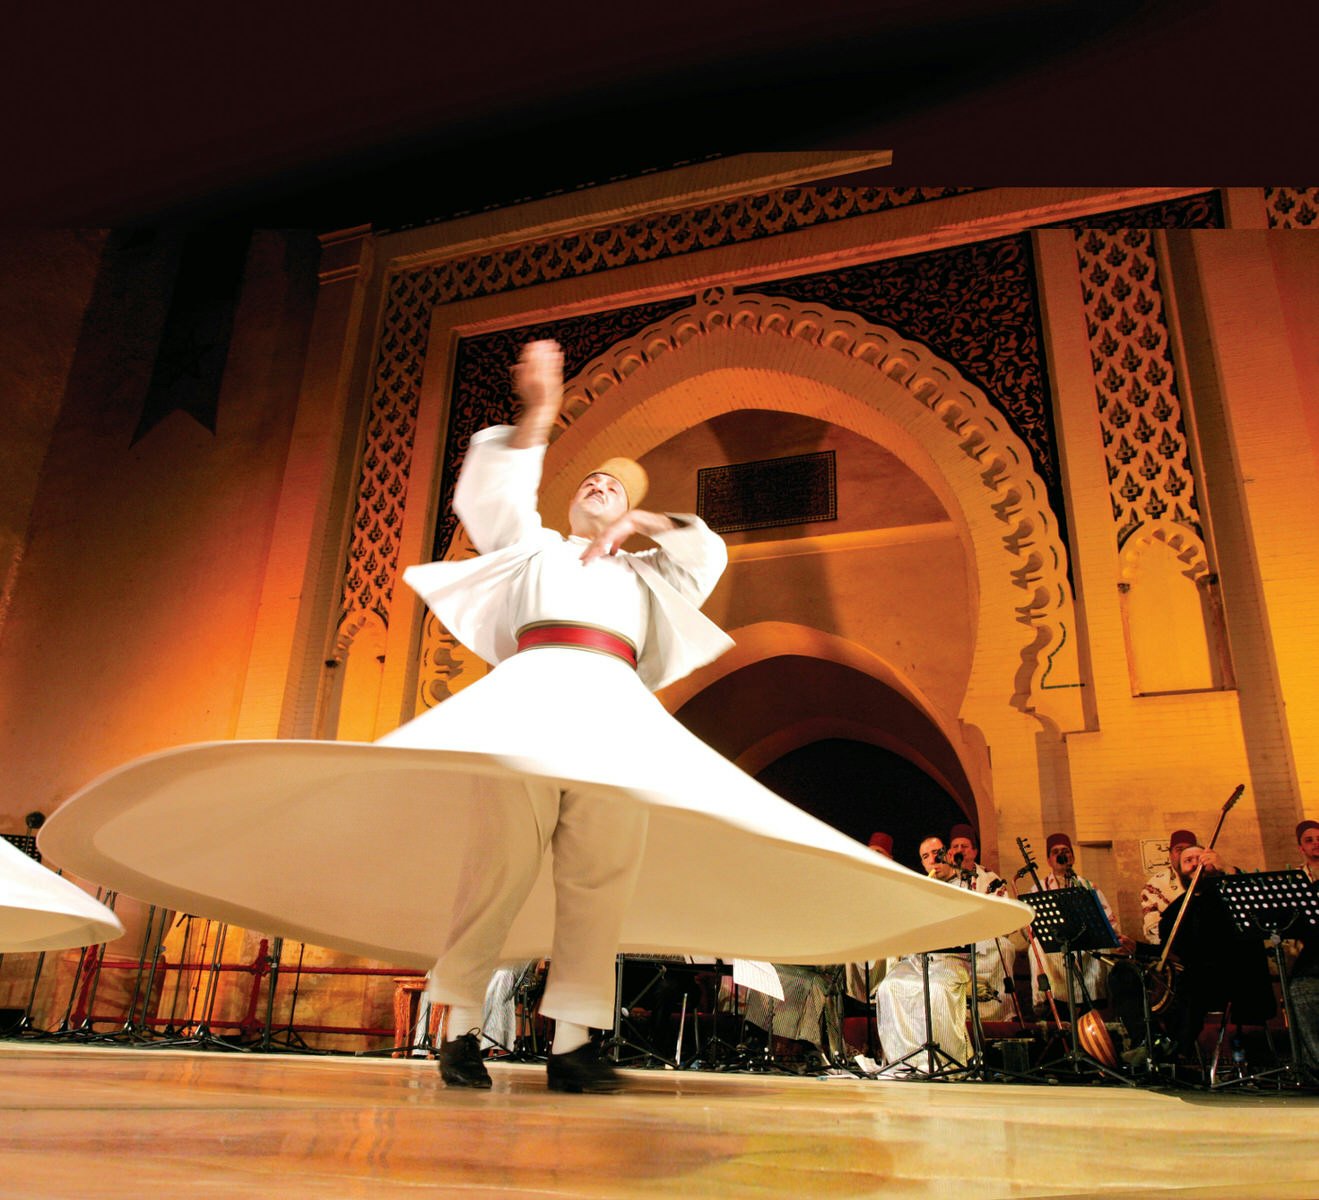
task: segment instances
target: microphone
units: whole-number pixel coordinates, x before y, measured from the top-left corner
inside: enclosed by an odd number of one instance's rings
[[[955,865],[960,867],[964,857],[964,852],[957,852],[952,856],[952,860]]]

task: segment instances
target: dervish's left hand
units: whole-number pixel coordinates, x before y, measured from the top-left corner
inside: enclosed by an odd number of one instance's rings
[[[599,557],[615,555],[627,539],[635,534],[650,537],[677,528],[677,523],[665,515],[637,509],[633,509],[625,513],[595,536],[583,552],[581,559],[583,565]]]

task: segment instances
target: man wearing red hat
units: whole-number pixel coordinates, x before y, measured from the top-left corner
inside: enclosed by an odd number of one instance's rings
[[[875,831],[870,837],[868,844],[869,848],[892,860],[893,857],[893,839],[890,834],[880,831]]]
[[[1185,891],[1179,870],[1181,853],[1185,848],[1198,844],[1198,839],[1192,831],[1184,829],[1173,830],[1169,837],[1169,862],[1154,869],[1147,878],[1139,897],[1142,916],[1142,930],[1145,941],[1158,946],[1161,942],[1159,923],[1163,913]]]
[[[875,989],[876,1018],[884,1064],[891,1065],[906,1060],[908,1072],[916,1074],[926,1073],[930,1061],[918,1052],[925,1043],[933,1042],[943,1054],[964,1066],[970,1059],[971,1047],[966,1026],[970,980],[968,955],[948,952],[912,954],[887,960],[884,978]],[[933,835],[923,839],[918,845],[919,858],[928,876],[956,886],[960,874],[951,864],[942,838]],[[926,974],[928,978],[930,1023],[925,1020]]]
[[[1079,886],[1095,893],[1107,918],[1116,931],[1116,920],[1103,892],[1075,870],[1075,854],[1070,838],[1064,832],[1049,834],[1046,840],[1046,855],[1051,870],[1039,880],[1044,891]],[[1107,971],[1103,960],[1092,954],[1083,953],[1076,956],[1075,968],[1082,974],[1077,986],[1079,1000],[1085,994],[1095,1001],[1106,995],[1105,986]],[[1057,952],[1044,954],[1045,965],[1055,1002],[1070,1003],[1064,954]],[[1043,1001],[1038,975],[1032,971],[1032,991],[1037,1010]],[[1119,937],[1126,948],[1131,948],[1130,939]]]
[[[986,1021],[1001,1021],[1015,1019],[1018,1013],[1008,994],[1007,981],[1012,978],[1016,947],[1010,938],[1001,937],[976,943],[976,979],[980,1018]],[[1003,889],[1005,883],[997,874],[978,863],[978,839],[973,826],[960,822],[950,829],[947,859],[960,873],[961,886],[983,894]]]

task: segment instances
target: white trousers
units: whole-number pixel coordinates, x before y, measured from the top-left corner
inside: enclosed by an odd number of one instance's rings
[[[455,908],[448,923],[449,942],[432,969],[428,991],[433,1003],[480,1005],[511,925],[535,883],[547,850],[553,854],[554,928],[549,972],[540,1011],[546,1016],[594,1028],[612,1027],[615,1001],[615,964],[624,913],[635,888],[644,850],[647,814],[641,805],[563,790],[550,783],[529,779],[521,783],[527,805],[526,821],[481,821],[465,856]],[[482,780],[478,786],[507,794],[508,781]]]
[[[925,991],[919,954],[903,958],[895,968],[888,971],[879,986],[876,996],[878,1030],[885,1063],[892,1063],[919,1049],[929,1039],[960,1063],[966,1064],[971,1053],[966,1025],[970,980],[967,962],[958,956],[931,953],[928,957],[931,1024],[927,1031],[924,1006]],[[926,1057],[920,1054],[909,1061],[913,1070],[924,1071],[928,1065]]]

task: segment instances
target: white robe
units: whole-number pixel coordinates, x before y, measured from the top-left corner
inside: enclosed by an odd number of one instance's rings
[[[969,1065],[971,1050],[967,1024],[970,978],[968,957],[954,954],[910,955],[890,963],[876,993],[877,1027],[884,1062],[887,1066],[902,1060],[911,1072],[929,1073],[931,1056],[919,1049],[929,1040],[961,1067]],[[928,961],[930,1016],[928,1030],[925,1012],[925,983],[922,958]],[[933,1065],[936,1071],[951,1064],[936,1054]]]
[[[947,887],[890,861],[771,793],[684,729],[649,692],[718,655],[730,640],[695,609],[720,550],[695,523],[660,536],[658,551],[624,557],[646,588],[649,615],[639,671],[605,655],[570,649],[539,649],[517,654],[507,615],[512,589],[529,555],[560,536],[543,530],[533,509],[543,453],[506,447],[507,434],[498,430],[473,439],[473,470],[483,457],[521,498],[492,539],[502,546],[476,559],[414,568],[405,576],[464,643],[499,665],[490,674],[375,744],[314,741],[218,742],[161,751],[109,772],[65,803],[45,824],[40,844],[51,860],[144,901],[399,964],[428,968],[452,938],[445,919],[472,880],[464,872],[471,846],[491,843],[492,829],[525,830],[528,790],[567,789],[645,811],[648,825],[636,882],[622,919],[617,949],[638,954],[676,953],[806,964],[870,959],[995,936],[1029,920],[1025,905]],[[548,855],[506,935],[500,959],[526,959],[549,954],[553,933],[552,855]],[[486,503],[487,488],[470,487],[476,506]]]
[[[7,841],[0,838],[0,954],[42,951],[108,942],[122,935],[124,930],[119,918],[108,908]]]

